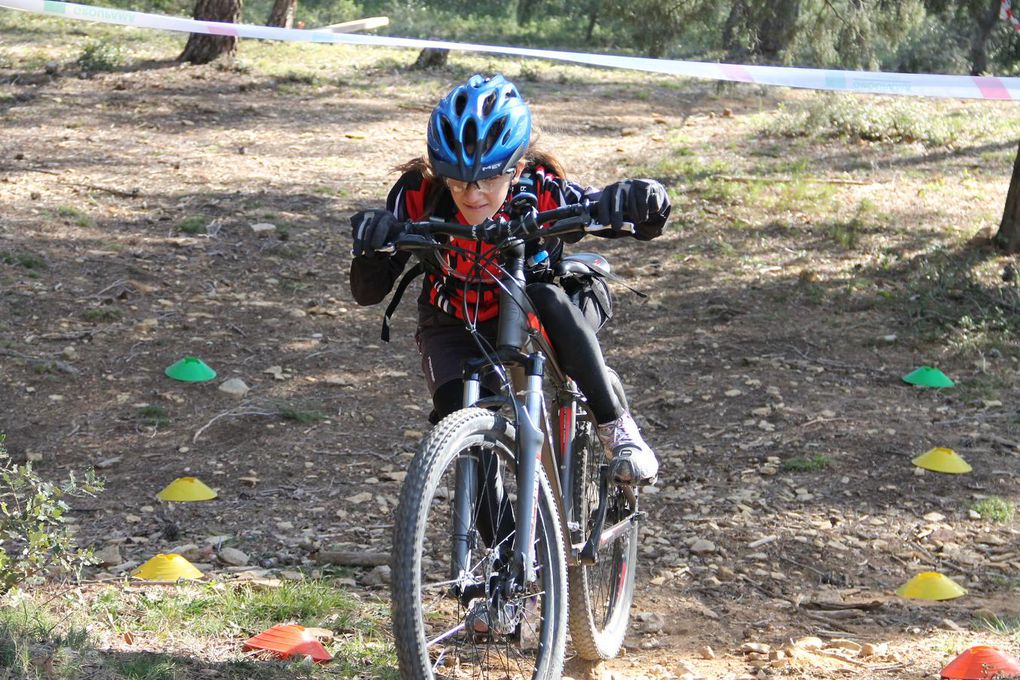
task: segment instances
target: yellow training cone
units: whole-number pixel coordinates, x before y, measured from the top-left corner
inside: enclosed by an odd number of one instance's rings
[[[173,481],[157,494],[158,499],[165,501],[198,501],[216,499],[217,493],[195,477],[182,477]]]
[[[966,590],[947,577],[937,572],[925,572],[917,575],[896,590],[896,594],[905,598],[929,600],[944,600],[953,599],[966,594]]]
[[[960,456],[954,451],[948,448],[936,447],[913,459],[912,463],[917,466],[932,471],[955,474],[967,473],[972,471],[972,467]]]
[[[131,575],[147,580],[160,581],[175,581],[179,579],[197,579],[202,577],[203,573],[182,556],[175,554],[158,554],[134,570]]]

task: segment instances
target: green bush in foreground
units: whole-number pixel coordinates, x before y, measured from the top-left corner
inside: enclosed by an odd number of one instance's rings
[[[976,512],[984,519],[999,523],[1007,523],[1013,520],[1015,513],[1015,507],[1013,503],[1000,497],[990,497],[975,502],[970,508]]]
[[[4,445],[4,436],[0,434],[0,594],[5,593],[21,583],[41,578],[55,569],[75,571],[91,559],[90,551],[79,549],[74,543],[73,536],[64,522],[64,515],[70,506],[62,499],[94,495],[102,490],[102,484],[91,469],[80,482],[72,474],[60,485],[44,480],[34,471],[30,462],[20,465],[12,461]]]

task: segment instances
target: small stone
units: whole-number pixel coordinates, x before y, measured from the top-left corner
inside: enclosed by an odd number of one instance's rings
[[[703,554],[714,553],[717,549],[714,543],[706,539],[697,539],[690,545],[689,549],[692,554]]]
[[[231,535],[214,535],[206,538],[204,540],[205,543],[216,548],[218,547],[227,541],[231,540],[234,537]]]
[[[256,223],[251,225],[251,229],[254,234],[259,237],[268,237],[276,231],[276,225],[269,223]]]
[[[923,516],[923,519],[930,522],[941,522],[946,519],[944,515],[938,512],[929,512]]]
[[[862,645],[852,640],[838,638],[830,640],[827,644],[825,648],[847,650],[854,653],[858,653],[862,650]]]
[[[218,555],[219,559],[225,563],[234,566],[243,566],[248,564],[249,556],[241,550],[230,547],[224,547],[219,550]]]
[[[711,647],[707,645],[699,648],[698,652],[701,658],[708,660],[715,659],[716,655],[714,651]]]
[[[862,658],[878,656],[885,656],[888,652],[888,643],[865,643],[861,645],[860,655]]]
[[[330,630],[322,628],[311,627],[309,628],[305,628],[304,632],[314,637],[321,642],[328,643],[333,641],[335,634]]]
[[[379,565],[366,574],[362,580],[367,586],[383,586],[389,584],[391,579],[391,573],[389,565]]]
[[[749,642],[741,645],[740,651],[745,654],[751,653],[768,654],[770,650],[770,646],[768,644],[756,642]]]
[[[793,643],[794,647],[806,650],[822,649],[824,647],[824,643],[820,638],[813,636],[807,636],[798,639]]]
[[[982,518],[981,514],[977,511],[969,508],[968,513],[968,518],[972,520],[979,520]]]
[[[75,347],[71,346],[67,346],[60,352],[63,358],[69,361],[73,361],[78,359],[78,354]]]
[[[100,567],[110,567],[121,564],[123,561],[118,544],[109,544],[93,554],[96,561],[96,565]]]
[[[728,390],[724,393],[726,397],[736,397],[741,395],[744,393],[739,389],[734,389],[736,388]]]
[[[281,366],[275,365],[277,366],[272,366],[264,370],[262,373],[272,375],[273,378],[277,380],[282,380],[287,379]]]
[[[230,378],[219,385],[217,390],[236,397],[244,397],[250,390],[249,386],[240,378]]]
[[[352,504],[357,505],[365,503],[372,500],[375,496],[369,492],[363,492],[352,496],[347,500]]]
[[[98,469],[105,469],[109,468],[118,463],[122,461],[122,456],[115,456],[106,458],[99,461],[94,465]]]

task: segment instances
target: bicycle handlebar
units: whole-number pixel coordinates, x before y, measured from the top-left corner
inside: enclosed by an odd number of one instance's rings
[[[506,220],[489,220],[477,225],[470,225],[439,221],[406,222],[402,233],[394,241],[377,250],[381,253],[390,253],[400,250],[416,250],[435,247],[436,243],[431,237],[437,235],[444,235],[483,242],[498,246],[521,239],[525,241],[542,237],[549,238],[582,231],[594,231],[606,228],[601,225],[596,229],[590,229],[596,224],[592,221],[590,204],[586,201],[541,212],[532,209],[517,218]],[[542,225],[557,222],[551,227],[543,229]]]

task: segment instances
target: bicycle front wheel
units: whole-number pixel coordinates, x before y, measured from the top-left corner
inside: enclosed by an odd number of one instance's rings
[[[575,564],[570,567],[570,628],[572,644],[578,655],[587,660],[600,660],[612,658],[618,654],[626,633],[634,591],[639,526],[635,522],[611,542],[601,548],[595,565]],[[584,538],[588,538],[599,499],[600,465],[605,461],[603,448],[590,421],[581,421],[574,443],[574,463],[573,508]],[[605,527],[609,527],[629,517],[635,509],[620,487],[609,482]]]
[[[505,588],[515,530],[514,504],[517,494],[515,431],[510,421],[485,409],[467,408],[448,416],[426,437],[408,471],[397,510],[392,559],[392,617],[402,679],[518,678],[540,680],[559,678],[562,668],[567,624],[566,565],[562,534],[549,483],[539,466],[532,565],[538,578],[521,589]]]

